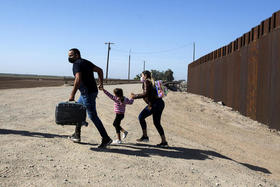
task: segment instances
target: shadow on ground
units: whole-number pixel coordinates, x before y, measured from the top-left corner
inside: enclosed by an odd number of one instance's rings
[[[66,138],[69,136],[65,135],[60,135],[47,133],[39,132],[33,132],[22,130],[16,130],[4,129],[0,129],[0,135],[6,135],[11,134],[25,136],[35,137],[42,138]]]
[[[16,130],[4,129],[0,129],[0,135],[7,135],[11,134],[24,136],[28,136],[38,138],[67,138],[68,140],[69,135],[62,135],[54,134],[39,132],[32,132],[24,130]],[[86,142],[80,142],[76,144],[86,145],[95,146],[99,144],[94,144]]]
[[[251,165],[247,163],[241,163],[214,151],[207,150],[193,149],[186,148],[182,147],[173,147],[161,148],[153,145],[147,144],[123,144],[116,146],[111,145],[110,148],[106,149],[91,148],[92,151],[114,153],[135,156],[144,157],[159,156],[179,159],[194,160],[202,160],[211,159],[215,157],[218,158],[230,160],[237,163],[242,165],[252,170],[262,172],[268,174],[272,174],[268,169],[257,166]],[[67,138],[69,135],[61,135],[39,132],[33,132],[21,130],[0,129],[0,135],[7,135],[12,134],[17,135],[34,137],[39,138]],[[92,144],[84,142],[78,143],[82,145],[88,145],[95,146],[98,144]]]
[[[267,174],[271,174],[271,173],[268,169],[252,165],[245,163],[241,163],[223,155],[214,151],[207,150],[193,149],[186,148],[182,147],[173,147],[161,148],[153,145],[145,144],[123,144],[117,146],[111,145],[110,148],[106,149],[91,148],[92,151],[114,153],[135,156],[144,157],[159,156],[179,159],[194,160],[202,160],[211,159],[211,161],[214,157],[224,159],[230,160],[237,163],[242,165],[252,170],[262,172]],[[114,147],[118,147],[119,148],[114,148]]]

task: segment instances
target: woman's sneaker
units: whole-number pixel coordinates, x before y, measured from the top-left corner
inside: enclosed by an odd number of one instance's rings
[[[126,130],[123,134],[122,139],[125,139],[127,137],[128,133]]]
[[[117,139],[118,140],[115,140],[111,143],[117,145],[118,144],[122,144],[123,142],[122,141]]]
[[[143,136],[135,141],[139,142],[149,142],[149,137],[147,136]]]
[[[160,142],[162,143],[155,145],[158,147],[168,147],[168,143],[166,142]]]

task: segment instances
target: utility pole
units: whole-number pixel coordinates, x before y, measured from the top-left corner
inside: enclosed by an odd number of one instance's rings
[[[195,61],[195,42],[193,42],[193,61]]]
[[[143,67],[143,71],[145,71],[145,61],[144,59]]]
[[[107,42],[104,44],[107,45],[108,43],[108,49],[107,60],[106,73],[106,83],[108,79],[108,72],[109,60],[109,56],[111,48],[110,47],[111,44],[113,44],[115,43]]]
[[[128,80],[130,80],[130,67],[131,53],[131,48],[129,52],[129,56],[128,69]]]

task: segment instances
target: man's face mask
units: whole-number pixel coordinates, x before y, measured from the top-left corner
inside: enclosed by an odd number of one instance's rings
[[[75,59],[74,58],[70,58],[69,56],[68,60],[70,63],[74,63],[75,61]]]
[[[143,77],[141,77],[140,80],[142,82],[144,82],[145,81]]]

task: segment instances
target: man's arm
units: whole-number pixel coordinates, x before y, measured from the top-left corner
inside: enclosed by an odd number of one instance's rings
[[[93,71],[98,73],[99,87],[100,90],[104,89],[103,88],[103,70],[97,66],[94,66]]]
[[[69,101],[74,101],[75,99],[75,95],[80,85],[81,81],[81,72],[77,72],[75,75],[74,85],[70,96]]]

